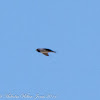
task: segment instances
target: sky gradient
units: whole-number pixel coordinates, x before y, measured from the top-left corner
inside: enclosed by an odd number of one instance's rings
[[[1,0],[0,3],[0,95],[3,96],[1,99],[6,100],[8,94],[17,95],[19,96],[23,94],[28,94],[36,97],[37,94],[46,96],[49,95],[56,96],[56,98],[39,98],[36,100],[100,100],[100,0]],[[38,48],[49,48],[57,52],[56,54],[52,53],[48,54],[51,56],[45,56],[35,51]],[[23,100],[27,98],[20,97],[19,100]],[[31,98],[30,100],[35,100],[35,98]],[[15,97],[10,99],[15,100]]]

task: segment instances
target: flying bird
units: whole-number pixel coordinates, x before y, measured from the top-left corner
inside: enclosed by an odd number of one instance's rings
[[[56,52],[50,49],[44,48],[39,48],[37,49],[36,50],[36,51],[41,53],[47,56],[49,56],[49,54],[47,53],[51,52],[56,53]]]

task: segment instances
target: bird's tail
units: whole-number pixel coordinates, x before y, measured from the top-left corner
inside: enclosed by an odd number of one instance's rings
[[[52,51],[55,53],[56,53],[56,51]]]

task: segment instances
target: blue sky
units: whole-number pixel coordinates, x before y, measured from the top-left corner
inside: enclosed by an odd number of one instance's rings
[[[100,100],[100,1],[98,0],[1,0],[0,3],[0,62],[0,95],[3,97],[0,99],[6,100],[8,94],[21,96],[20,95],[24,94],[28,94],[36,97],[37,94],[45,96],[49,95],[56,96],[56,98],[38,98],[38,100],[96,100]],[[50,53],[49,57],[42,55],[34,50],[41,47],[48,48],[56,51],[56,54]],[[27,98],[19,98],[19,100],[23,100]],[[34,97],[29,100],[36,100]],[[16,98],[11,98],[12,100]]]

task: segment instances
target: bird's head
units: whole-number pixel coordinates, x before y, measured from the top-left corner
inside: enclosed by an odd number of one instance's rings
[[[40,50],[38,49],[35,50],[38,52],[40,52]]]

